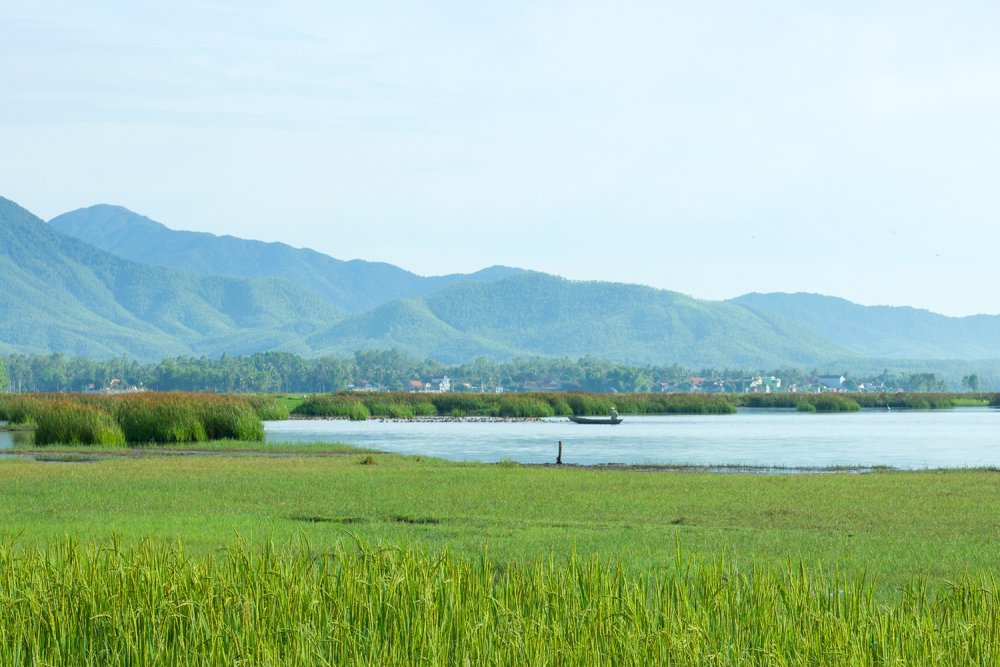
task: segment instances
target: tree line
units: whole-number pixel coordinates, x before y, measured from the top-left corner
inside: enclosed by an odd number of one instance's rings
[[[527,357],[501,361],[483,357],[465,364],[448,366],[431,360],[420,360],[398,350],[367,350],[348,357],[325,356],[310,359],[283,352],[265,352],[248,355],[223,355],[217,358],[183,356],[146,364],[125,358],[97,360],[53,354],[0,356],[0,388],[20,392],[60,392],[136,388],[165,391],[207,391],[223,393],[277,393],[288,392],[321,393],[360,387],[398,391],[409,389],[411,381],[450,377],[453,391],[570,390],[590,392],[645,392],[667,390],[683,391],[692,377],[726,379],[727,391],[740,390],[732,381],[759,375],[781,377],[783,390],[809,388],[811,378],[820,372],[789,368],[767,370],[688,368],[678,366],[632,366],[586,356],[580,359]],[[856,389],[861,383],[885,391],[943,391],[950,388],[946,380],[933,372],[893,373],[887,370],[876,376],[853,377],[845,372],[845,388]],[[978,392],[982,383],[977,374],[963,376],[960,388]]]

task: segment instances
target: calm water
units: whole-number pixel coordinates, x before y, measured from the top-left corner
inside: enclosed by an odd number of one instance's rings
[[[525,463],[554,462],[559,439],[564,443],[563,462],[576,464],[629,463],[819,467],[846,465],[871,466],[881,465],[902,468],[1000,466],[1000,411],[989,409],[957,409],[940,411],[866,411],[844,414],[811,414],[780,410],[742,410],[736,415],[627,417],[619,426],[576,425],[563,418],[531,422],[479,422],[287,421],[266,423],[267,441],[275,443],[310,442],[341,442],[401,453],[425,455],[455,460],[496,461],[507,459]]]
[[[958,409],[941,411],[867,411],[845,414],[807,414],[790,411],[742,410],[737,415],[628,417],[618,426],[584,426],[557,419],[528,422],[477,422],[287,421],[266,423],[267,441],[275,444],[301,442],[344,442],[394,452],[432,456],[455,460],[496,461],[508,459],[526,463],[554,462],[559,439],[564,442],[563,462],[576,464],[631,463],[821,467],[845,465],[868,466],[882,465],[902,468],[1000,466],[1000,411],[991,409]],[[18,441],[30,441],[31,433],[0,431],[0,450],[9,449]]]
[[[8,431],[0,430],[0,450],[9,449],[13,448],[15,444],[28,444],[33,440],[32,433],[25,431]],[[0,427],[6,423],[0,422]]]

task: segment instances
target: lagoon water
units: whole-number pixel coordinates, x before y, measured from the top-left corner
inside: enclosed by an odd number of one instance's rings
[[[0,430],[0,451],[7,449],[12,449],[15,445],[28,444],[32,441],[32,433],[29,431],[10,431]],[[0,428],[6,423],[0,422]]]
[[[342,442],[386,451],[462,460],[494,462],[506,459],[524,463],[554,463],[558,440],[564,442],[563,463],[587,465],[610,463],[637,464],[688,464],[708,466],[738,465],[767,467],[820,468],[835,466],[886,466],[905,469],[1000,466],[1000,410],[977,408],[938,411],[876,410],[839,414],[816,414],[782,410],[741,410],[735,415],[703,416],[629,416],[618,426],[576,425],[563,418],[521,422],[390,421],[298,420],[265,423],[266,440],[271,443]],[[14,447],[16,441],[30,441],[31,433],[0,431],[0,451]]]
[[[799,413],[791,410],[741,410],[735,415],[701,416],[629,416],[618,426],[576,425],[563,418],[524,422],[380,421],[315,420],[266,422],[266,440],[273,443],[340,442],[400,453],[424,455],[449,459],[493,462],[507,459],[524,463],[554,463],[559,440],[563,441],[563,463],[589,465],[602,463],[725,465],[801,468],[841,466],[886,466],[905,469],[1000,466],[1000,410],[979,408],[936,411],[876,410],[836,414]]]

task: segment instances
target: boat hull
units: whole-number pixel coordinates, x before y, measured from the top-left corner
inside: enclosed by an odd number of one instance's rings
[[[619,424],[623,421],[622,418],[592,418],[577,416],[570,416],[569,420],[575,423],[582,424],[594,424],[615,425]]]

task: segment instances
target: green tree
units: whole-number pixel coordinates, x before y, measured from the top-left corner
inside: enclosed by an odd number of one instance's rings
[[[963,377],[962,380],[962,385],[972,392],[978,392],[980,388],[980,380],[977,374],[973,373]]]
[[[8,391],[9,387],[9,378],[6,367],[2,360],[0,360],[0,392],[4,392]]]

